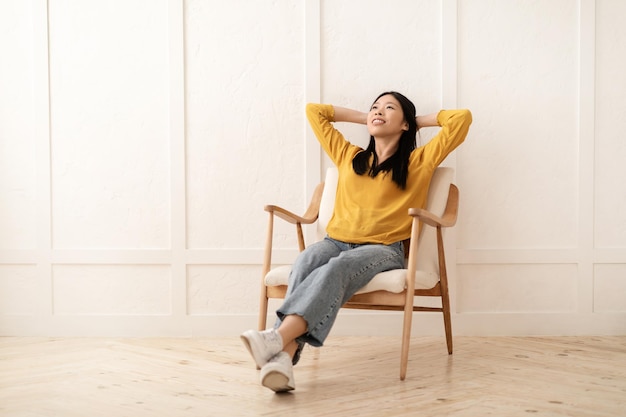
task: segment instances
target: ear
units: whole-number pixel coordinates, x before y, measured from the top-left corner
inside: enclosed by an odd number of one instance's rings
[[[404,131],[408,131],[409,129],[409,124],[406,122],[405,121],[403,128]]]

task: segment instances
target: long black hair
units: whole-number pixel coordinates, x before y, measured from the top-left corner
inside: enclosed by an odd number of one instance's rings
[[[391,95],[400,103],[406,123],[408,124],[408,130],[403,132],[400,138],[398,148],[394,154],[379,165],[375,148],[375,141],[374,137],[370,135],[370,141],[367,149],[358,153],[353,159],[352,163],[354,171],[359,175],[367,174],[372,177],[377,176],[379,172],[392,173],[392,179],[401,189],[405,189],[408,175],[409,156],[416,147],[416,136],[417,132],[416,111],[414,104],[406,97],[400,93],[393,91],[381,93],[374,101],[374,104],[381,97],[387,95]],[[373,161],[371,165],[369,161],[373,154]]]

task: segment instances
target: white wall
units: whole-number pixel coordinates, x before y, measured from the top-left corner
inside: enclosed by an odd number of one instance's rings
[[[620,21],[626,10],[621,0],[397,0],[383,3],[371,0],[242,0],[223,2],[211,0],[31,0],[0,1],[0,299],[0,335],[233,335],[255,325],[266,218],[263,205],[277,202],[296,211],[304,209],[311,191],[327,163],[305,122],[304,105],[308,100],[366,109],[378,93],[391,88],[408,94],[422,114],[442,108],[469,107],[475,120],[467,142],[444,163],[456,167],[461,194],[461,218],[448,242],[455,334],[626,334],[626,193],[620,179],[626,177],[626,147],[621,134],[626,128],[626,31]],[[336,334],[400,334],[398,315],[345,311],[337,323]],[[279,224],[276,262],[289,262],[296,254],[293,228]],[[441,320],[438,315],[417,315],[414,334],[441,334]],[[361,145],[367,139],[363,126],[342,125],[343,131]]]

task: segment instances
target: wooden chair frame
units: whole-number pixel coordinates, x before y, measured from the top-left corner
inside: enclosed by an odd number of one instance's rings
[[[459,190],[454,184],[450,184],[446,207],[441,217],[422,209],[416,208],[409,209],[408,215],[413,218],[411,236],[409,243],[406,287],[405,291],[398,293],[379,291],[354,295],[342,308],[404,311],[401,356],[400,380],[405,380],[407,369],[413,311],[443,312],[443,317],[448,355],[453,352],[449,294],[442,228],[455,226],[457,218],[459,199]],[[279,206],[269,205],[264,207],[269,216],[262,275],[259,320],[259,330],[265,330],[267,322],[268,298],[284,298],[287,290],[287,285],[269,286],[265,285],[265,277],[271,269],[274,217],[278,217],[296,226],[299,250],[303,251],[305,247],[302,225],[314,223],[318,218],[324,185],[323,181],[316,188],[307,210],[301,217]],[[417,268],[417,243],[420,232],[420,223],[436,228],[439,275],[440,280],[434,287],[427,289],[415,289],[415,275]],[[415,305],[415,296],[440,297],[442,307],[428,307]]]

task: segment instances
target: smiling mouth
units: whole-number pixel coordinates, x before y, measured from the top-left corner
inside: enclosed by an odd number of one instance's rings
[[[380,119],[377,118],[372,120],[372,125],[380,125],[385,123],[385,121],[381,119]]]

